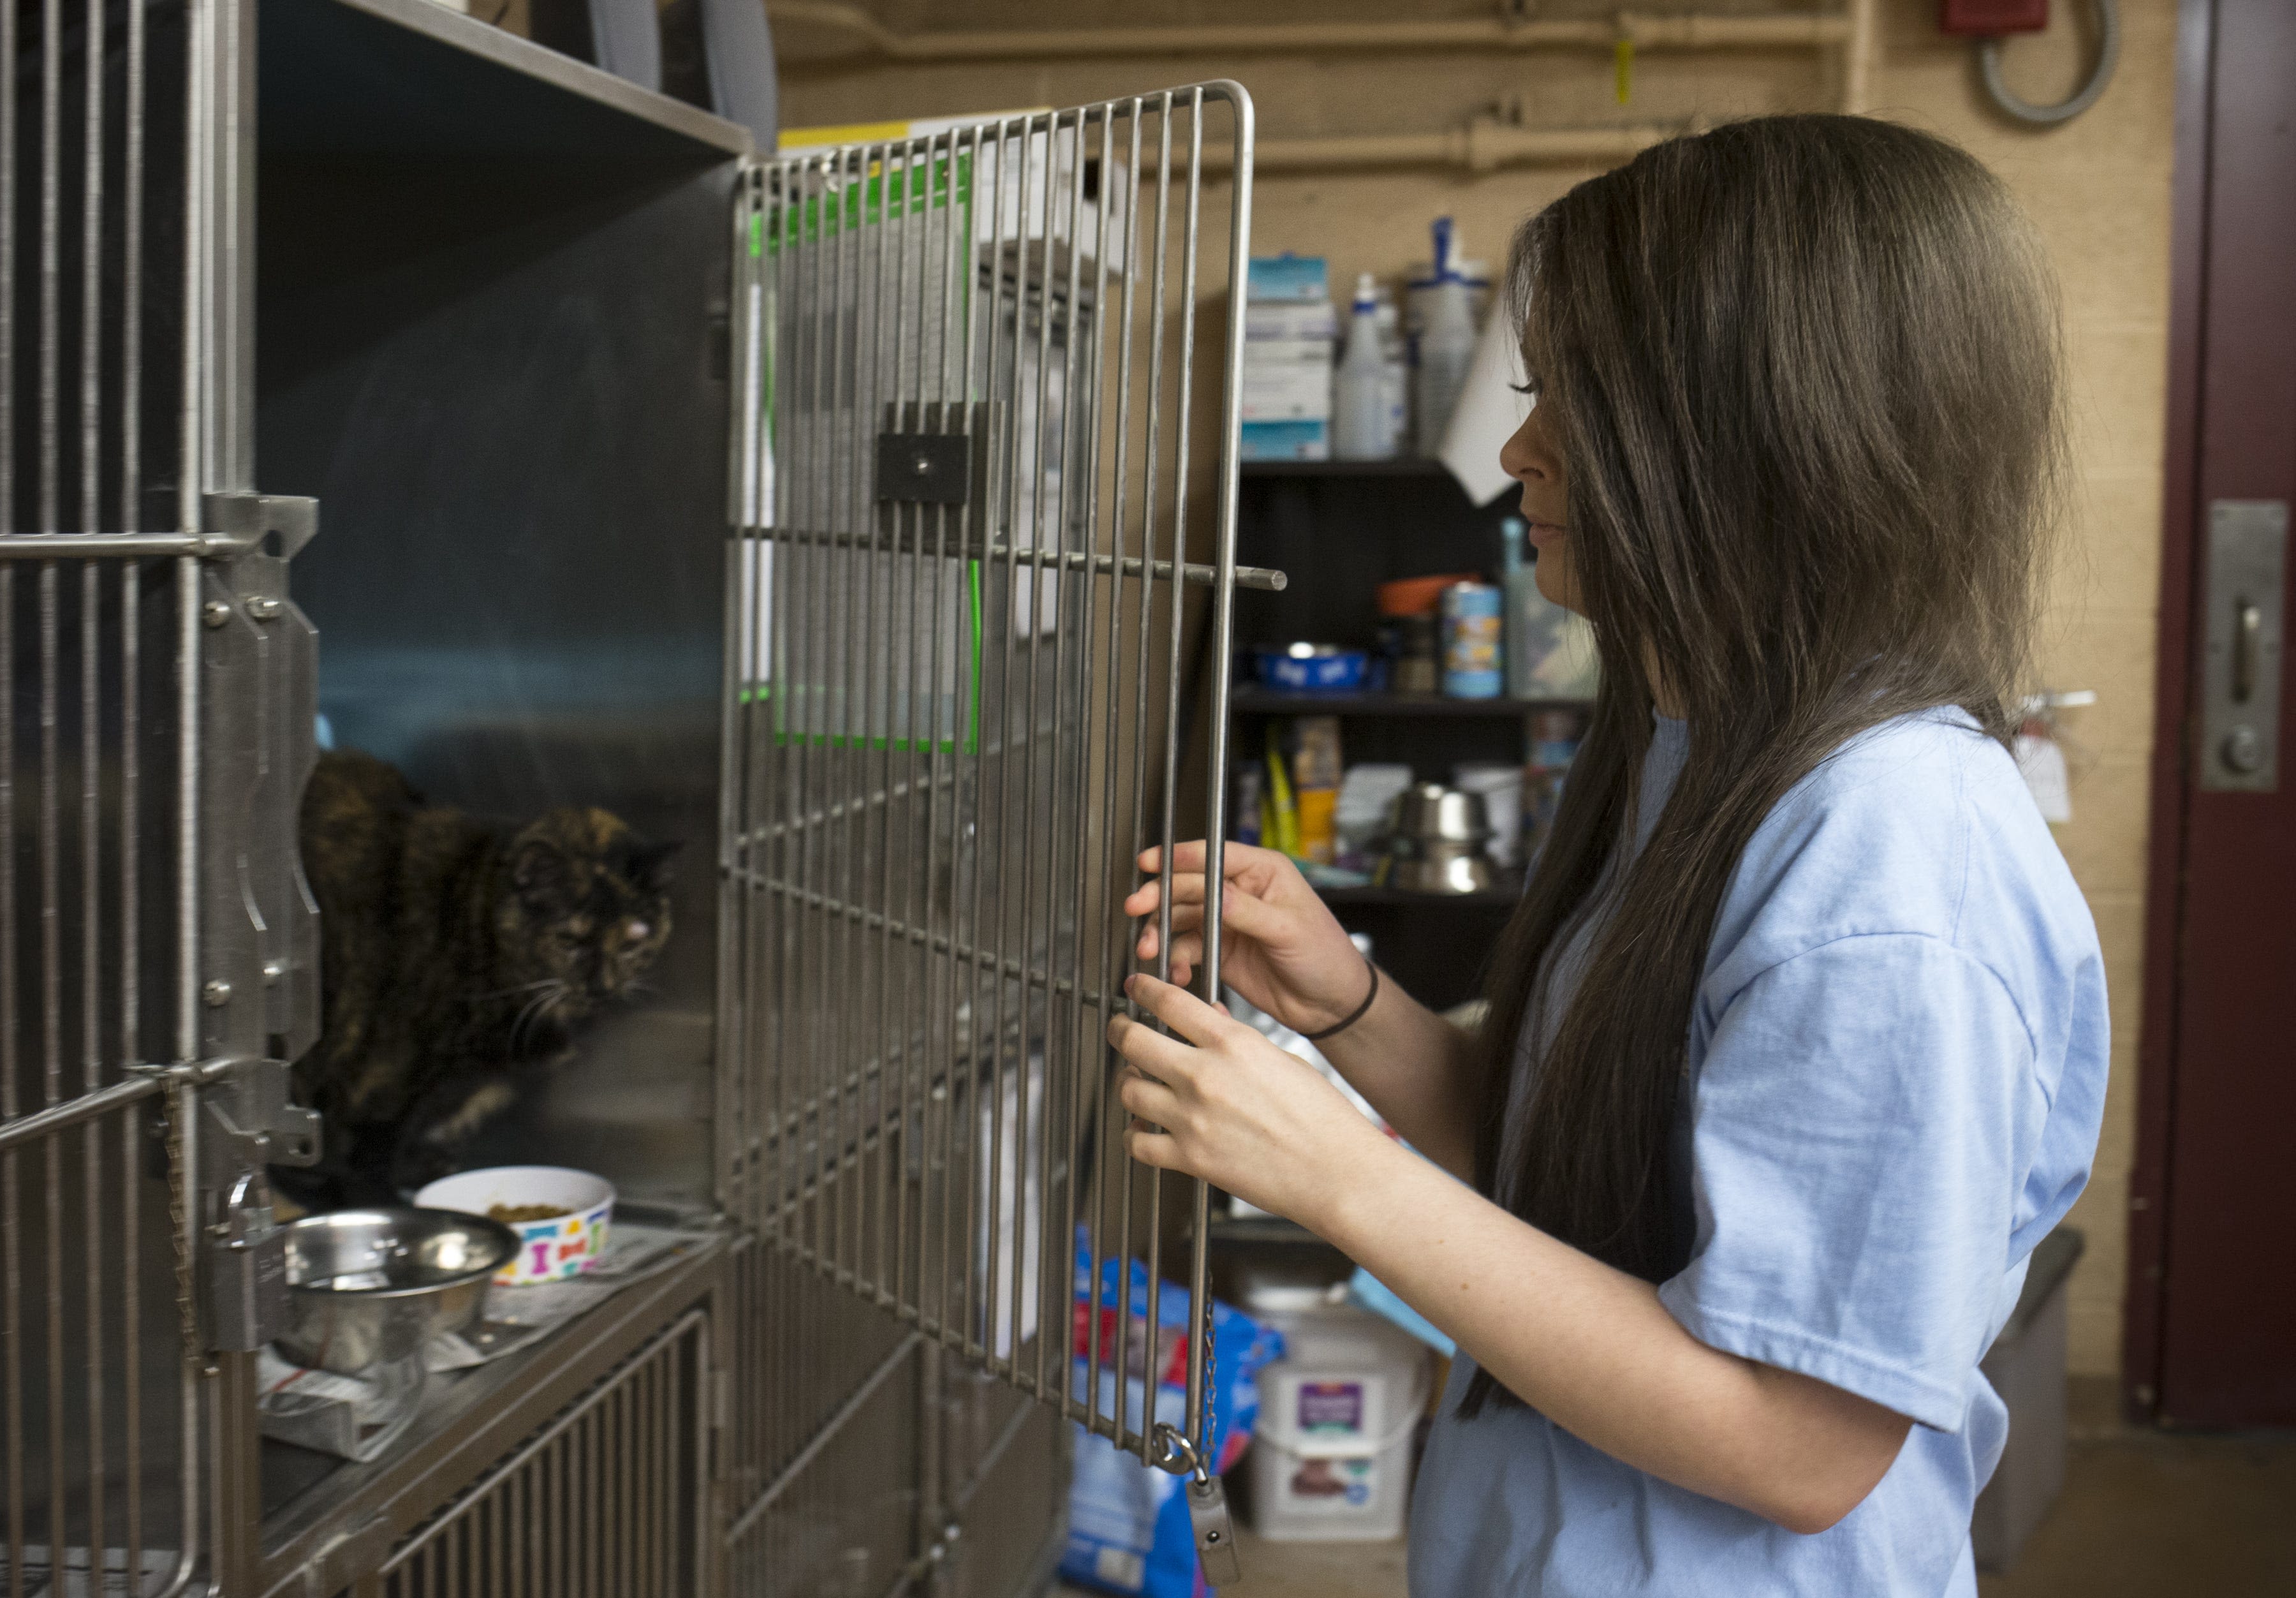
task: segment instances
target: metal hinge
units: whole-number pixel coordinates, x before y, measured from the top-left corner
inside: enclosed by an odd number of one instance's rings
[[[266,495],[251,492],[219,492],[201,495],[201,531],[253,551],[280,558],[291,558],[316,535],[318,501],[309,497]],[[265,547],[275,537],[275,547]]]

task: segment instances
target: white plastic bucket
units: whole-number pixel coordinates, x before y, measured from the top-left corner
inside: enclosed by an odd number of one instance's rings
[[[1387,1540],[1402,1536],[1409,1495],[1412,1439],[1429,1393],[1427,1349],[1391,1324],[1317,1288],[1269,1283],[1246,1290],[1245,1301],[1254,1317],[1282,1330],[1286,1341],[1285,1357],[1265,1367],[1258,1376],[1260,1401],[1250,1462],[1254,1529],[1269,1540]]]

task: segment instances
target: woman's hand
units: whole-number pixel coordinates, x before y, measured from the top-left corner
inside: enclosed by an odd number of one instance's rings
[[[1368,1158],[1398,1149],[1313,1067],[1277,1049],[1262,1035],[1182,989],[1143,974],[1128,979],[1127,994],[1173,1030],[1170,1037],[1120,1015],[1110,1023],[1109,1040],[1128,1064],[1118,1081],[1119,1099],[1136,1119],[1127,1133],[1128,1151],[1141,1163],[1201,1178],[1259,1207],[1317,1230],[1328,1198]]]
[[[1367,992],[1368,972],[1340,924],[1289,858],[1275,851],[1230,842],[1225,846],[1222,921],[1225,936],[1220,976],[1254,1005],[1296,1031],[1310,1034],[1336,1025],[1356,1012]],[[1206,848],[1201,840],[1176,845],[1172,885],[1171,981],[1185,987],[1201,959]],[[1150,881],[1123,902],[1125,914],[1148,919],[1138,945],[1139,959],[1155,960],[1160,882]],[[1152,848],[1139,857],[1140,869],[1152,875],[1160,869],[1160,850]]]

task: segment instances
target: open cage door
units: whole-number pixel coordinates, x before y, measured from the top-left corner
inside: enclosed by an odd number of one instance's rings
[[[286,596],[288,562],[316,528],[313,505],[252,492],[250,186],[252,9],[247,0],[7,8],[0,26],[0,694],[11,718],[0,751],[0,1590],[19,1594],[238,1592],[252,1563],[257,1495],[252,1363],[283,1297],[282,1240],[270,1217],[263,1166],[316,1157],[316,1126],[287,1101],[286,1066],[317,1030],[316,920],[297,861],[295,811],[311,756],[314,634]]]
[[[726,660],[720,1039],[722,1202],[778,1281],[806,1280],[884,1311],[913,1347],[950,1354],[1217,1498],[1210,1454],[1205,1190],[1194,1182],[1192,1256],[1168,1262],[1158,1238],[1164,1178],[1125,1157],[1106,1037],[1137,933],[1120,913],[1142,850],[1201,833],[1220,845],[1232,589],[1283,579],[1235,567],[1236,462],[1254,119],[1242,87],[1217,82],[1064,110],[941,125],[910,136],[795,153],[746,169],[734,214],[735,411]],[[746,1419],[728,1555],[742,1569],[742,1539],[838,1417],[815,1380],[847,1354],[786,1329],[792,1287],[743,1311],[758,1382],[795,1383],[774,1413],[822,1411],[812,1431]],[[1159,1343],[1165,1272],[1177,1262],[1193,1306],[1177,1349]],[[1199,1536],[1211,1572],[1232,1558],[1213,1503]],[[1185,1368],[1179,1413],[1156,1408],[1157,1371]],[[1218,996],[1218,900],[1214,898],[1200,991]]]

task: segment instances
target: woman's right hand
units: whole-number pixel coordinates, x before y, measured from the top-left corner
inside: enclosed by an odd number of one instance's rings
[[[1337,1025],[1354,1013],[1365,998],[1368,978],[1364,960],[1330,910],[1289,857],[1278,852],[1232,842],[1224,845],[1221,980],[1259,1008],[1296,1031],[1311,1034]],[[1206,847],[1201,839],[1176,845],[1172,881],[1170,982],[1185,987],[1201,959]],[[1151,880],[1123,901],[1125,913],[1145,920],[1137,947],[1139,959],[1151,962],[1157,957],[1160,880]],[[1160,849],[1152,848],[1139,855],[1139,869],[1153,877],[1161,870]]]

